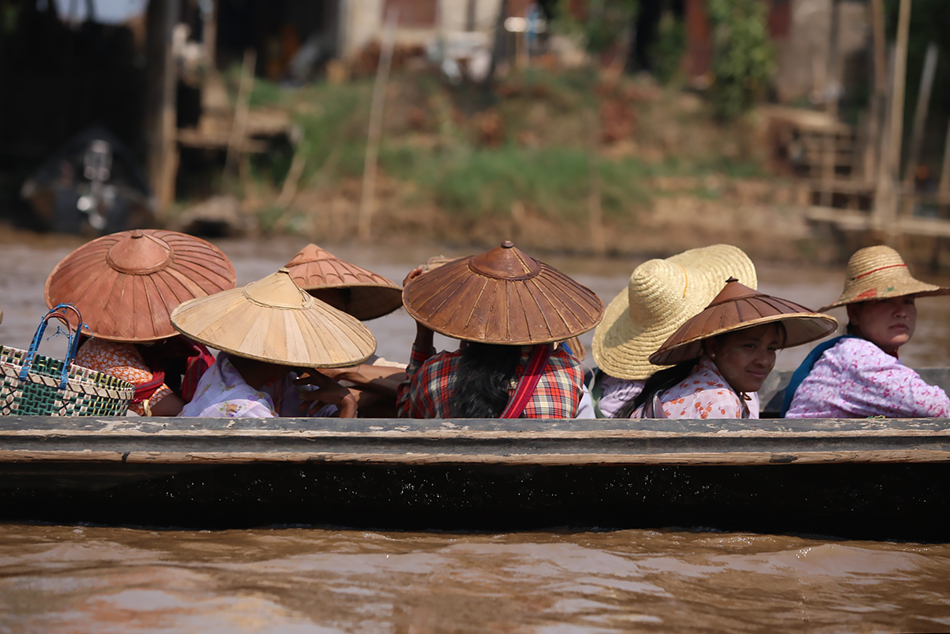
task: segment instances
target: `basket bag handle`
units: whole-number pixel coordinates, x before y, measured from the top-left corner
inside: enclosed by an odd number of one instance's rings
[[[73,304],[63,303],[52,308],[42,319],[34,335],[23,364],[19,377],[19,381],[25,381],[32,368],[35,356],[48,323],[52,319],[57,319],[63,322],[69,330],[69,337],[66,356],[64,360],[59,390],[65,389],[68,379],[69,370],[78,351],[79,336],[82,326],[82,319],[79,311]],[[73,328],[66,316],[69,311],[74,312],[78,320],[79,327]]]

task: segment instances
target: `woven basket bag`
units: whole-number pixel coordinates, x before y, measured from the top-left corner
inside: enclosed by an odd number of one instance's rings
[[[35,416],[122,416],[126,414],[135,389],[132,384],[115,377],[73,364],[79,342],[79,326],[72,326],[66,316],[69,311],[75,313],[79,325],[83,323],[79,311],[70,304],[60,304],[48,312],[41,321],[28,351],[0,345],[0,367],[2,371],[0,390],[0,415]],[[69,330],[66,358],[61,360],[36,354],[48,323],[52,319],[63,321]]]

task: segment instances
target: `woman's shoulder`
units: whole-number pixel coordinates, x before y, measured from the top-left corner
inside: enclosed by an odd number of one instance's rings
[[[739,396],[726,381],[717,373],[700,365],[687,377],[666,391],[661,398],[664,410],[669,418],[742,418],[742,403]]]
[[[722,388],[731,389],[725,378],[721,375],[716,366],[710,359],[701,359],[693,368],[689,375],[675,386],[696,391],[711,389],[716,390]]]
[[[854,368],[860,368],[872,365],[876,367],[883,366],[894,366],[899,364],[898,360],[885,352],[874,343],[859,337],[844,337],[837,344],[825,352],[816,364],[823,362],[830,362],[841,369]]]
[[[420,379],[431,374],[454,368],[461,357],[461,350],[455,351],[444,351],[438,352],[429,357],[419,368],[413,380]]]
[[[566,366],[582,368],[583,366],[580,360],[572,354],[567,351],[564,347],[560,346],[552,352],[550,358]]]
[[[605,373],[601,372],[601,378],[600,382],[604,394],[632,390],[642,390],[646,382],[644,379],[625,379],[611,376]]]
[[[702,394],[704,398],[712,398],[738,401],[738,397],[728,383],[711,363],[700,363],[695,366],[690,374],[664,392],[662,400],[698,397]]]

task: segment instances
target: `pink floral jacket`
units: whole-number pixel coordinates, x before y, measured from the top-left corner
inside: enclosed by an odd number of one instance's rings
[[[886,353],[872,342],[859,338],[845,338],[823,353],[795,392],[787,414],[787,418],[862,418],[876,416],[909,418],[918,417],[950,417],[950,400],[943,389],[926,384],[916,371],[901,364],[898,359]]]

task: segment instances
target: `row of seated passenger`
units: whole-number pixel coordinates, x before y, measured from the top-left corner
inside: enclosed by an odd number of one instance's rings
[[[942,389],[930,386],[898,360],[898,349],[914,335],[917,297],[950,294],[950,290],[913,279],[899,253],[884,245],[862,249],[851,256],[842,296],[818,311],[758,291],[755,267],[744,251],[729,245],[712,245],[636,266],[627,286],[606,307],[591,289],[506,242],[484,253],[448,261],[439,258],[409,272],[401,286],[310,244],[277,272],[238,289],[232,263],[218,248],[198,238],[168,231],[150,230],[116,233],[88,243],[65,258],[48,277],[45,292],[49,306],[70,302],[82,312],[86,337],[75,363],[128,380],[137,387],[129,413],[154,416],[243,417],[305,416],[451,418],[759,418],[758,391],[774,366],[777,350],[821,340],[836,331],[837,320],[823,311],[845,306],[848,320],[844,333],[817,345],[791,379],[781,413],[786,417],[948,416],[950,401]],[[418,324],[408,366],[375,358],[376,339],[363,322],[404,307]],[[585,376],[577,336],[592,329],[595,368]],[[438,353],[433,347],[434,332],[459,340],[458,349]]]

